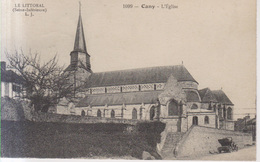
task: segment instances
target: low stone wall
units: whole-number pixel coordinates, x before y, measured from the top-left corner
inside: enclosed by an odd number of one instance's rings
[[[247,144],[251,145],[252,143],[252,138],[251,134],[238,132],[227,130],[222,130],[206,127],[196,126],[192,126],[186,133],[175,149],[175,156],[177,157],[198,156],[207,154],[217,152],[217,148],[221,146],[217,139],[219,139],[227,137],[232,137],[233,140],[237,145],[239,149],[243,148]]]
[[[71,115],[66,115],[47,113],[40,113],[40,112],[34,114],[32,120],[38,122],[53,122],[72,123],[120,123],[132,125],[136,125],[137,123],[142,122],[139,120],[122,119],[112,118],[92,117],[85,116]]]

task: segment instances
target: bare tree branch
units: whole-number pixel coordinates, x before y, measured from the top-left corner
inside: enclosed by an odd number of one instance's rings
[[[64,68],[58,66],[58,60],[56,55],[52,58],[46,62],[41,63],[40,55],[38,53],[32,54],[30,51],[28,55],[24,54],[22,49],[20,52],[16,51],[12,54],[6,53],[7,58],[11,67],[21,75],[24,81],[24,85],[26,92],[25,98],[29,99],[34,106],[36,111],[45,111],[51,106],[57,104],[58,100],[63,97],[69,97],[67,98],[73,97],[72,92],[81,88],[80,86],[76,87],[70,81],[71,76],[74,76],[75,71],[64,72]]]

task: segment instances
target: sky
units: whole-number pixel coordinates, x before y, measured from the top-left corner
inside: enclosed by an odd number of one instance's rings
[[[253,118],[255,112],[256,92],[256,7],[255,0],[195,0],[191,1],[187,0],[122,0],[81,0],[81,10],[87,49],[91,57],[92,72],[120,70],[147,67],[183,64],[199,84],[199,89],[208,87],[212,90],[222,89],[228,96],[235,106],[234,114],[236,119],[250,113]],[[26,54],[30,51],[39,53],[44,62],[57,54],[60,66],[68,66],[70,61],[70,53],[73,49],[79,11],[79,2],[72,0],[2,0],[2,17],[1,54],[1,60],[6,60],[4,53],[22,49]],[[43,4],[48,12],[33,12],[34,16],[25,16],[25,12],[13,12],[15,4],[34,3]],[[172,4],[179,7],[174,9],[163,9],[159,7],[163,4]],[[156,5],[155,9],[147,8],[141,8],[141,4]],[[123,8],[123,4],[132,4],[139,8]]]

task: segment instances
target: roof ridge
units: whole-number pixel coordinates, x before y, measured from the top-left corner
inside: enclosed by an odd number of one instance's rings
[[[223,90],[219,89],[221,90],[213,90],[212,92],[214,96],[215,96],[218,101],[218,102],[226,104],[234,104],[232,102]]]
[[[184,66],[185,65],[174,65],[170,66],[161,66],[149,67],[130,69],[111,71],[92,73],[89,78],[88,80],[90,84],[88,85],[92,87],[109,86],[125,85],[132,84],[140,84],[157,83],[162,82],[166,83],[168,79],[171,74],[179,81],[190,81],[198,83]]]
[[[123,71],[121,72],[126,71],[138,70],[149,69],[155,68],[170,67],[174,67],[181,66],[179,67],[183,66],[185,69],[185,66],[183,65],[168,65],[166,66],[161,66],[147,67],[134,68],[130,69],[118,70],[110,71],[96,72],[92,74],[96,74],[100,73],[115,72],[120,72]]]
[[[92,94],[87,94],[86,97],[88,96],[92,96],[107,95],[111,95],[120,94],[124,94],[139,93],[159,93],[164,91],[162,90],[152,90],[148,91],[149,90],[145,91],[137,91],[123,92],[108,93],[104,93]]]
[[[207,89],[211,89],[208,87],[198,90],[201,91]]]
[[[202,101],[205,96],[209,88],[207,87],[199,90],[198,91],[198,92],[201,98]],[[205,91],[205,92],[204,93],[204,91]]]

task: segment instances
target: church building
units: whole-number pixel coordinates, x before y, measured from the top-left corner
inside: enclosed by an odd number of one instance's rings
[[[84,88],[80,88],[81,92],[75,92],[75,96],[80,99],[76,102],[72,103],[63,99],[57,107],[57,113],[62,114],[69,114],[74,115],[89,116],[97,118],[102,118],[127,119],[145,121],[153,121],[158,120],[166,123],[166,130],[173,132],[185,132],[193,125],[197,125],[221,129],[225,129],[234,130],[233,113],[234,105],[222,90],[211,90],[210,88],[198,89],[198,83],[183,65],[165,66],[103,72],[96,73],[91,70],[90,55],[87,51],[81,15],[80,12],[77,27],[74,48],[70,55],[71,57],[70,64],[65,71],[74,73],[71,79],[75,87],[83,83]]]

